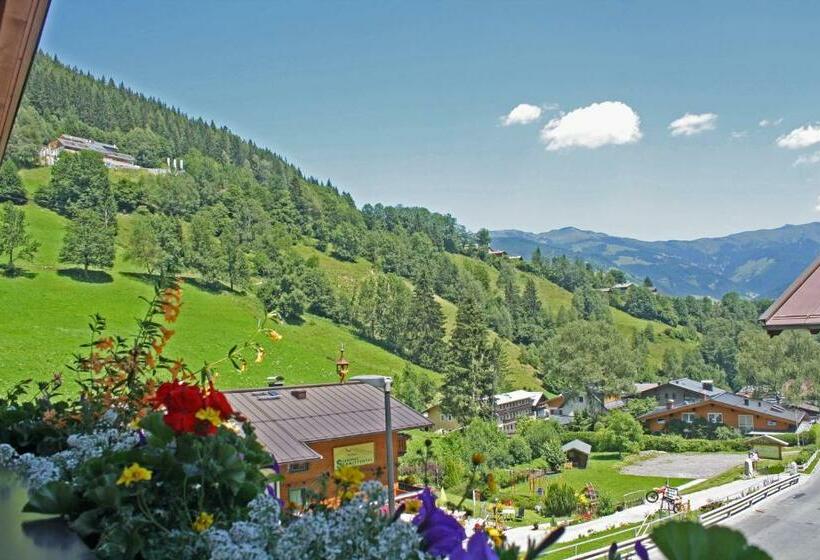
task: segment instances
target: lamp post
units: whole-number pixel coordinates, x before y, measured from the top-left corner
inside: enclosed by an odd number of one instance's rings
[[[372,386],[382,390],[384,394],[385,427],[387,465],[388,495],[388,502],[389,512],[391,516],[395,513],[395,470],[393,446],[392,421],[391,410],[391,398],[392,378],[387,376],[373,375],[359,375],[351,378],[351,381],[358,381]]]

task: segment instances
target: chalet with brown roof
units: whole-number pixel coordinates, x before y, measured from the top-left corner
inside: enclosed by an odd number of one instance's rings
[[[665,432],[670,421],[678,421],[692,423],[697,418],[713,423],[733,427],[744,433],[753,432],[794,432],[807,415],[802,411],[788,408],[762,400],[745,397],[726,392],[721,393],[692,403],[676,404],[671,401],[644,415],[639,418],[650,432]]]
[[[330,475],[340,466],[356,466],[364,472],[367,479],[376,479],[386,484],[386,449],[384,405],[384,394],[378,389],[365,383],[348,382],[322,385],[309,385],[232,391],[225,393],[233,408],[253,422],[259,442],[272,454],[279,465],[284,479],[280,484],[277,494],[289,503],[302,505],[310,492],[320,492],[326,484],[328,495],[336,494]],[[406,437],[400,431],[415,428],[428,428],[432,423],[413,409],[394,399],[391,404],[395,460],[405,451]]]
[[[680,378],[657,384],[647,384],[640,388],[636,387],[637,391],[636,396],[641,398],[652,397],[656,399],[659,405],[666,406],[670,401],[676,406],[697,402],[719,395],[728,391],[715,386],[712,380],[703,380],[699,381],[686,378]]]
[[[759,318],[761,325],[772,335],[776,335],[787,329],[807,329],[813,334],[820,332],[820,257],[806,268],[790,286],[785,290]]]

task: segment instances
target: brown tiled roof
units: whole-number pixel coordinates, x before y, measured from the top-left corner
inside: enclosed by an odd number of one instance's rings
[[[255,427],[260,441],[280,463],[315,460],[322,457],[306,444],[314,442],[380,433],[384,432],[384,397],[382,391],[364,383],[350,382],[341,384],[310,385],[231,391],[226,394],[233,408],[246,416]],[[419,413],[395,399],[391,399],[391,411],[393,430],[401,430],[431,426],[431,422]],[[305,391],[306,398],[299,399],[293,394],[298,391]],[[273,399],[269,398],[272,394],[279,395]]]
[[[772,304],[758,319],[768,331],[778,331],[789,328],[797,328],[820,329],[820,257],[808,267],[797,278]]]

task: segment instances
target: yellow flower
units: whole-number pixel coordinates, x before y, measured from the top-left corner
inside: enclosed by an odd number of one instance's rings
[[[257,348],[256,353],[255,363],[262,363],[265,357],[265,350],[261,346]]]
[[[472,455],[471,459],[474,466],[478,466],[485,462],[484,461],[484,455],[480,453],[477,452]]]
[[[201,511],[197,517],[194,521],[192,525],[193,530],[199,533],[204,532],[212,526],[214,522],[214,516],[207,512]]]
[[[210,422],[213,426],[218,427],[222,422],[219,411],[215,409],[210,407],[206,407],[197,411],[195,415],[197,419]]]
[[[490,493],[495,493],[497,490],[497,484],[494,476],[493,473],[488,473],[486,477],[486,481],[488,489]]]
[[[364,479],[364,473],[358,468],[350,466],[343,466],[336,470],[333,475],[334,480],[338,485],[350,487],[358,487]]]
[[[118,485],[130,486],[132,484],[138,482],[151,480],[152,476],[152,471],[139,465],[136,462],[123,469],[122,473],[116,483]]]
[[[486,529],[487,534],[494,544],[497,547],[501,545],[504,539],[504,535],[496,527],[490,527]]]
[[[271,329],[267,331],[267,335],[269,339],[273,342],[277,342],[281,340],[283,338],[281,334],[280,334],[276,331]]]

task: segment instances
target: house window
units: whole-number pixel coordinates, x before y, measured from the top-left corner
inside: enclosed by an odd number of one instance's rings
[[[578,401],[579,403],[583,403],[584,401],[584,397],[582,396],[578,396]]]
[[[753,430],[754,426],[753,415],[738,414],[738,427],[741,432],[745,433]]]
[[[707,414],[707,418],[708,422],[715,424],[722,424],[723,422],[723,415],[722,413],[714,412],[710,412]]]
[[[693,423],[696,416],[695,413],[691,412],[685,412],[681,414],[681,420],[686,423],[690,423],[689,424]]]
[[[665,424],[667,420],[660,418],[656,420],[659,425]]]
[[[288,472],[293,473],[305,472],[309,470],[309,463],[306,462],[302,463],[295,463],[288,465]]]
[[[768,420],[767,422],[767,426],[777,426],[777,422],[773,420]]]
[[[306,488],[292,488],[288,490],[288,501],[298,506],[302,506],[305,502]]]

